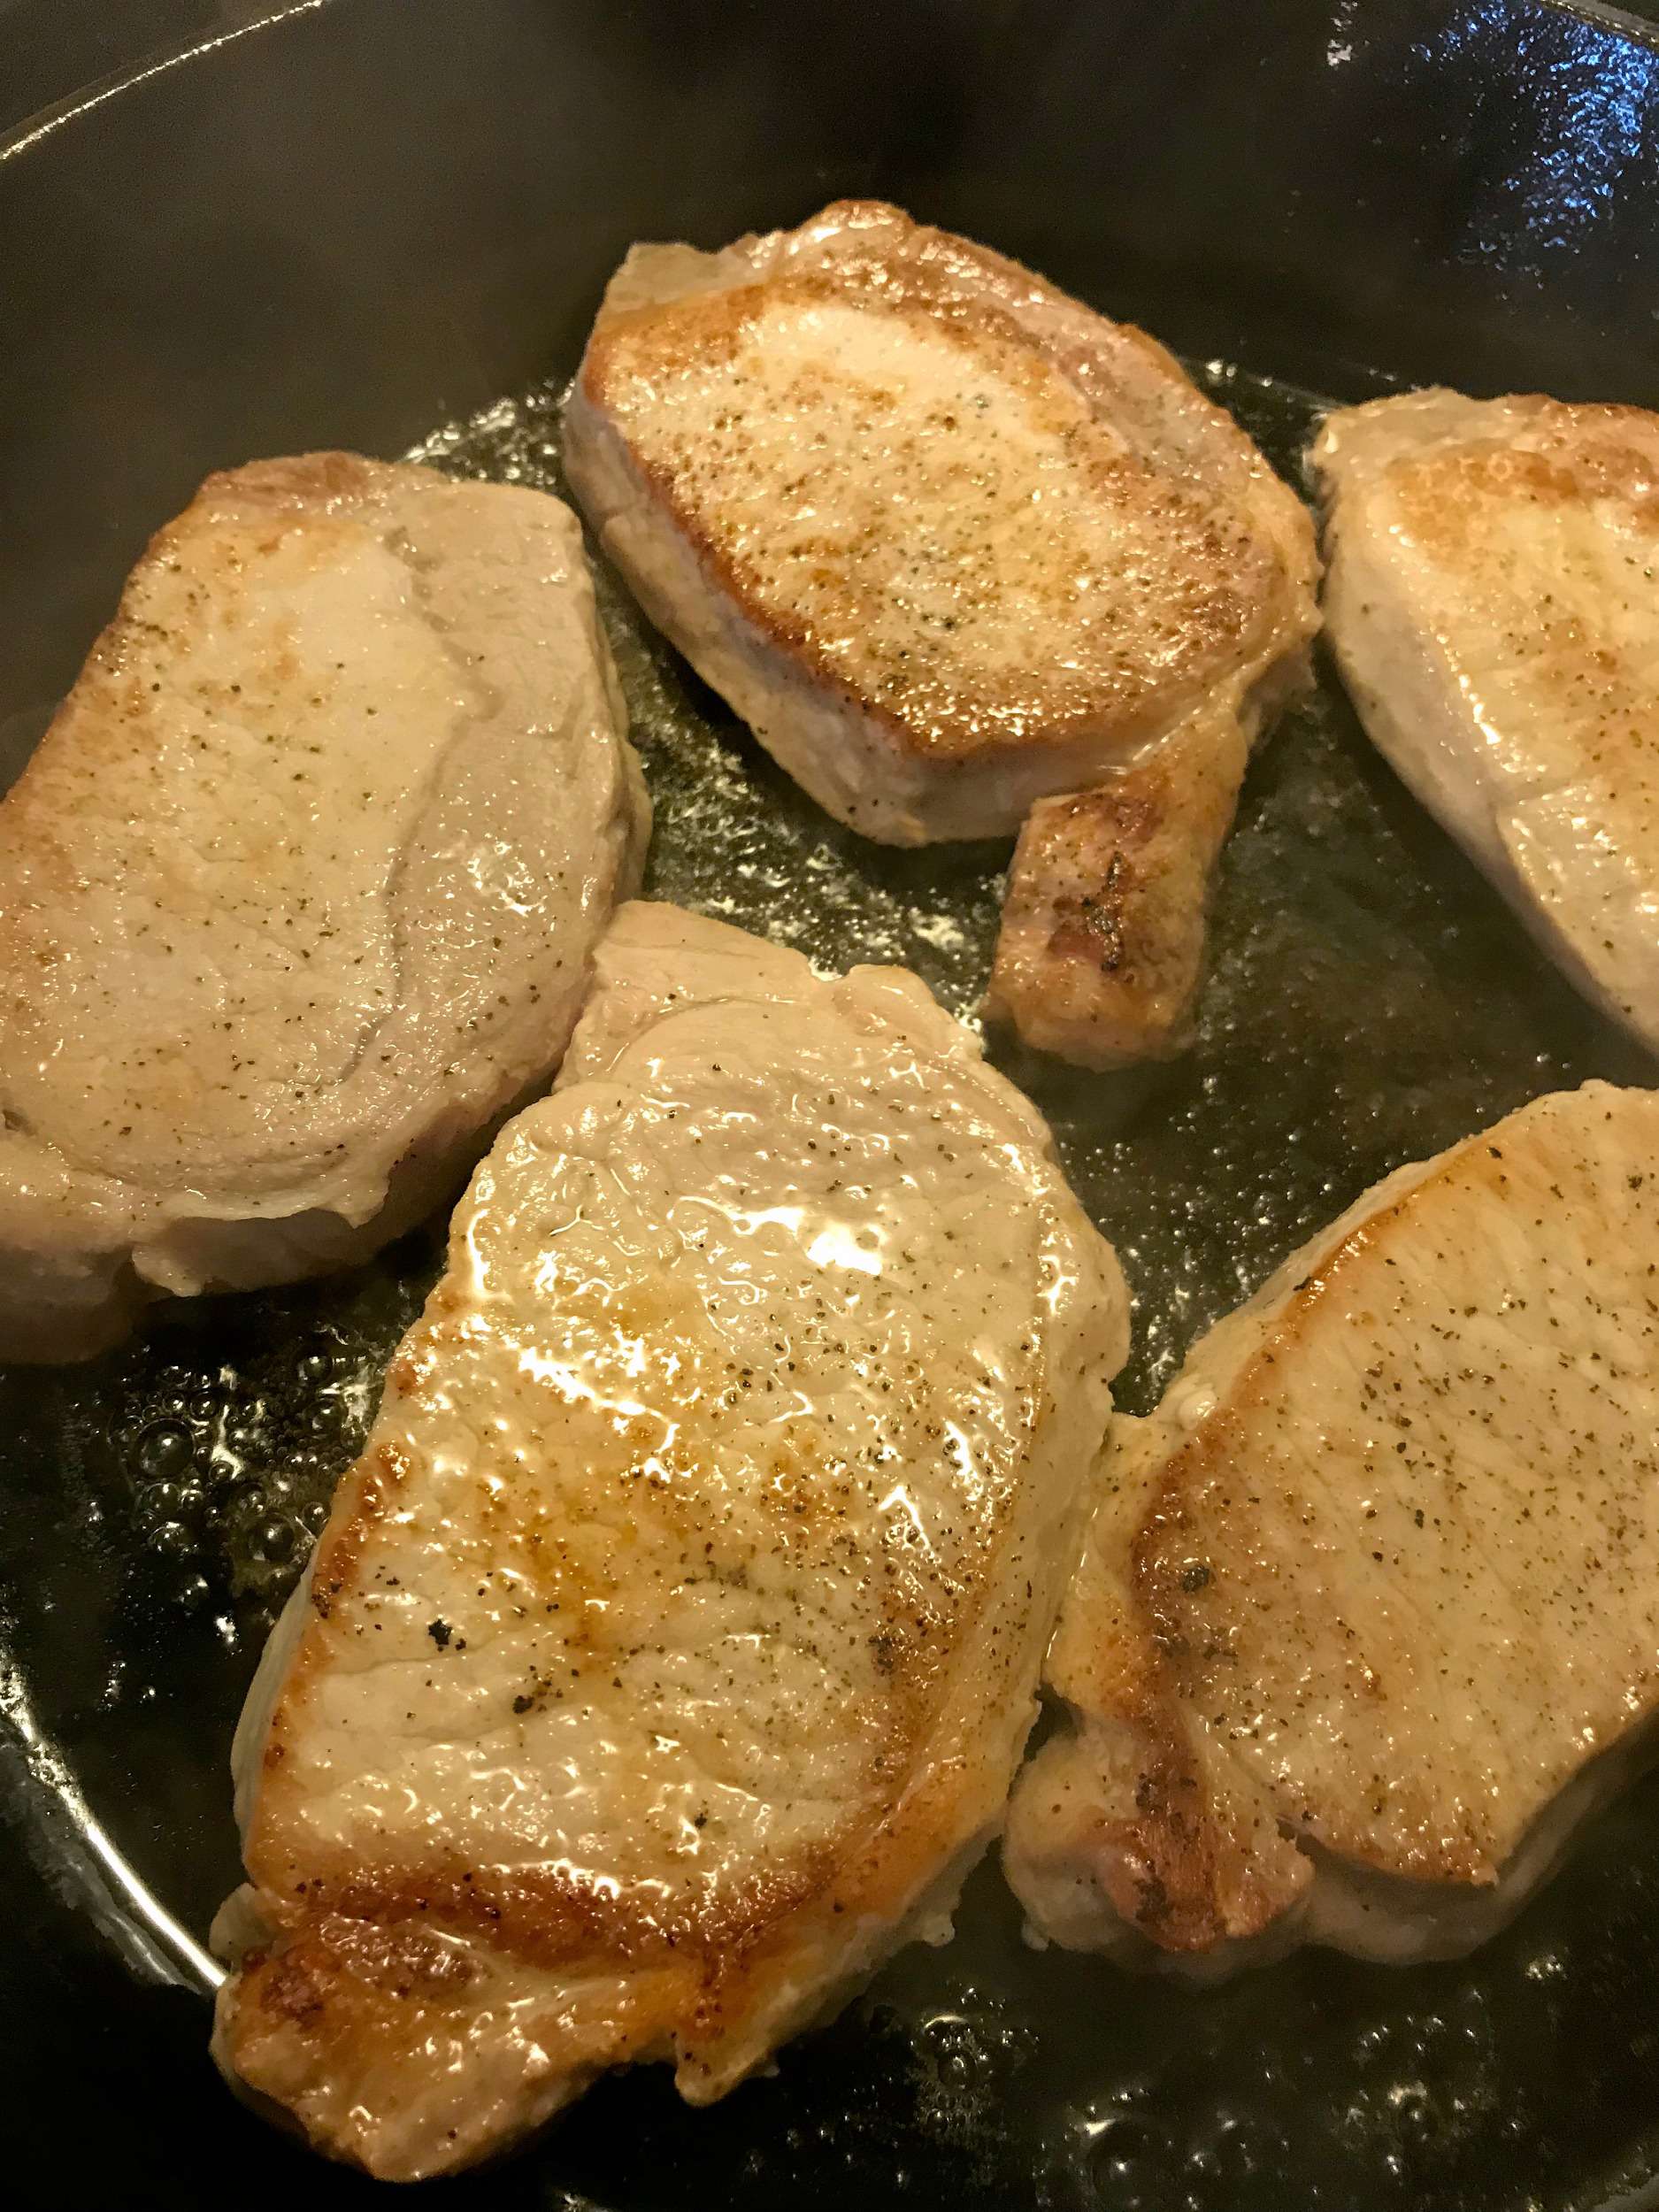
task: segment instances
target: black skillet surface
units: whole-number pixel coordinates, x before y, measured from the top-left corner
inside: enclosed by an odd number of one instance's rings
[[[0,622],[13,766],[68,680],[143,537],[211,466],[321,442],[427,451],[444,465],[557,481],[551,403],[606,271],[636,234],[718,240],[849,191],[878,191],[1009,250],[1179,343],[1288,469],[1321,393],[1354,397],[1402,376],[1659,402],[1659,56],[1628,24],[1530,4],[1038,5],[1038,0],[687,10],[609,0],[326,0],[120,86],[0,159]],[[974,1878],[952,1947],[903,1955],[862,2003],[711,2114],[687,2113],[657,2072],[606,2084],[531,2155],[437,2193],[480,2208],[882,2206],[1581,2206],[1644,2201],[1659,2147],[1659,1781],[1613,1809],[1512,1932],[1467,1963],[1396,1972],[1311,1954],[1208,1994],[1023,1947],[994,1865]],[[434,1263],[423,1235],[356,1279],[181,1313],[95,1367],[0,1386],[0,2203],[72,2207],[368,2201],[374,2185],[322,2166],[232,2105],[206,2067],[197,1940],[235,1865],[223,1762],[257,1644],[370,1409],[380,1363]],[[1584,1010],[1368,751],[1329,690],[1259,757],[1227,858],[1200,1049],[1173,1071],[1106,1081],[1017,1066],[1051,1116],[1079,1190],[1118,1244],[1140,1303],[1125,1403],[1147,1406],[1196,1331],[1367,1182],[1539,1092],[1594,1073],[1650,1081],[1652,1065]],[[979,848],[895,857],[836,832],[778,776],[612,593],[610,611],[659,810],[655,887],[839,957],[903,957],[964,1011],[983,974],[1001,855]]]

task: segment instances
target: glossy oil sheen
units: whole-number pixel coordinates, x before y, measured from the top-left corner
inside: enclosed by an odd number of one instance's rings
[[[152,528],[212,466],[328,442],[395,454],[436,420],[573,363],[602,281],[632,238],[684,233],[707,247],[849,192],[879,192],[990,242],[1169,339],[1358,398],[1410,378],[1654,403],[1659,63],[1613,19],[1516,0],[1262,0],[1246,28],[1170,0],[896,1],[880,13],[737,6],[688,21],[670,0],[470,0],[464,27],[451,0],[336,0],[143,82],[0,163],[0,257],[11,315],[0,378],[0,475],[12,518],[0,571],[0,742],[15,765]],[[862,2003],[712,2112],[684,2109],[661,2071],[605,2083],[531,2156],[445,2192],[455,2204],[521,2208],[956,2205],[1004,2208],[1575,2207],[1624,2201],[1659,2164],[1659,1785],[1610,1809],[1516,1927],[1470,1962],[1398,1972],[1310,1953],[1213,1993],[1124,1978],[1087,1959],[1028,1955],[994,1865],[972,1883],[955,1945],[903,1954]],[[227,1747],[258,1642],[369,1417],[386,1354],[418,1309],[439,1248],[423,1233],[349,1279],[181,1313],[94,1369],[0,1382],[0,1846],[12,1925],[0,1950],[0,2071],[15,2200],[71,2206],[384,2202],[234,2109],[205,2062],[199,1937],[235,1870]],[[1368,1182],[1538,1093],[1590,1075],[1651,1081],[1653,1066],[1586,1010],[1376,760],[1329,686],[1263,748],[1225,858],[1200,1048],[1170,1069],[1106,1079],[1015,1067],[1053,1121],[1079,1194],[1116,1241],[1140,1304],[1125,1404],[1148,1406],[1192,1337]],[[1003,849],[881,853],[825,823],[610,593],[608,604],[659,813],[654,887],[834,959],[903,958],[964,1010],[987,968]],[[554,481],[553,382],[442,435],[453,465]],[[1217,367],[1205,379],[1290,468],[1315,404],[1294,388]]]

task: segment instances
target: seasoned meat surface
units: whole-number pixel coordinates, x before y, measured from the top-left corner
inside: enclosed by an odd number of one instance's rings
[[[1366,731],[1401,775],[1485,871],[1579,990],[1652,1047],[1659,1046],[1659,633],[1654,579],[1659,564],[1659,416],[1629,406],[1567,405],[1535,396],[1479,401],[1432,389],[1337,412],[1328,419],[1310,457],[1328,504],[1326,616],[1336,659]]]
[[[1202,978],[1211,872],[1232,821],[1247,758],[1247,741],[1231,709],[1202,710],[1140,758],[1091,789],[1038,802],[1021,833],[1012,861],[987,1005],[990,1018],[1011,1025],[1025,1042],[1082,1065],[1105,1069],[1178,1053],[1188,1041]]]
[[[1035,1679],[1126,1343],[1125,1296],[1114,1259],[1064,1187],[1041,1120],[911,977],[886,969],[823,980],[799,956],[664,906],[630,906],[599,951],[600,980],[555,1092],[503,1133],[455,1220],[449,1269],[392,1365],[379,1420],[263,1665],[237,1740],[238,1788],[249,1881],[219,1932],[242,1956],[219,2008],[221,2062],[330,2150],[388,2177],[455,2168],[536,2125],[607,2066],[663,2056],[693,2102],[719,2096],[910,1936],[942,1932],[964,1874],[995,1830],[1034,1709]]]
[[[1548,1871],[1578,1817],[1646,1755],[1659,1686],[1659,1095],[1595,1084],[1528,1105],[1491,1130],[1381,1183],[1200,1343],[1154,1417],[1115,1429],[1102,1503],[1049,1655],[1048,1675],[1070,1717],[1020,1779],[1004,1859],[1035,1927],[1059,1942],[1225,1967],[1306,1939],[1386,1959],[1445,1955],[1487,1934]]]
[[[1151,917],[1158,941],[1130,949],[1137,966],[1170,964],[1164,933],[1185,928],[1201,949],[1213,800],[1228,826],[1241,757],[1266,716],[1304,679],[1317,570],[1310,518],[1243,434],[1149,337],[1099,315],[1010,260],[880,204],[839,202],[795,230],[746,238],[714,255],[676,245],[636,247],[611,285],[566,408],[566,468],[602,542],[651,617],[825,810],[872,838],[900,845],[1016,833],[1036,802],[1143,770],[1171,731],[1187,732],[1180,772],[1195,785],[1171,818],[1190,815],[1204,860],[1178,869],[1189,889],[1186,922]],[[1033,1041],[1093,1063],[1167,1050],[1182,1017],[1152,1007],[1137,1038],[1122,1000],[1100,1003],[1097,1035],[1084,989],[1061,1025],[1033,1025]],[[1041,872],[1057,841],[1042,832],[1021,853],[1017,934],[1032,908],[1064,895],[1078,850],[1062,851],[1055,881]],[[1024,989],[1002,989],[1002,1011],[1024,1030],[1033,1004]],[[1110,869],[1118,849],[1097,834],[1087,847]]]
[[[449,481],[426,470],[322,454],[257,464],[211,480],[134,570],[119,611],[0,814],[0,1357],[73,1357],[119,1335],[147,1296],[285,1280],[359,1256],[405,1226],[457,1182],[501,1113],[549,1077],[577,1017],[595,935],[635,880],[649,818],[572,514],[545,494]]]

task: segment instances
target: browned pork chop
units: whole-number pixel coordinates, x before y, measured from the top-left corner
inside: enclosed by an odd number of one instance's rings
[[[1176,1053],[1187,1041],[1202,978],[1210,875],[1233,818],[1248,743],[1231,707],[1201,710],[1135,763],[1087,790],[1038,802],[1020,834],[1011,867],[987,1005],[991,1018],[1010,1022],[1025,1042],[1083,1065],[1103,1068]]]
[[[626,907],[599,953],[600,979],[555,1092],[503,1133],[454,1222],[449,1269],[391,1367],[382,1411],[250,1695],[235,1755],[250,1887],[222,1932],[247,1949],[219,2003],[221,2060],[329,2150],[388,2177],[416,2177],[463,2164],[535,2126],[609,2066],[661,2056],[693,2102],[719,2096],[907,1939],[944,1932],[964,1874],[999,1824],[1127,1336],[1117,1263],[1064,1186],[1041,1120],[911,976],[885,969],[822,979],[799,956],[664,906]]]
[[[635,248],[611,285],[566,409],[566,467],[589,518],[649,613],[826,810],[868,835],[898,844],[1014,833],[1036,800],[1079,789],[1138,763],[1178,726],[1216,733],[1209,780],[1225,780],[1225,824],[1250,733],[1301,674],[1316,621],[1312,526],[1301,505],[1229,418],[1201,396],[1169,355],[1139,331],[1108,321],[1002,257],[875,203],[839,203],[795,231],[748,238],[716,255],[675,246]],[[1028,1025],[1027,961],[1004,977],[1003,1011]],[[1042,839],[1017,862],[1017,878],[1041,866]]]
[[[1548,1870],[1577,1818],[1648,1752],[1659,1669],[1659,1094],[1595,1085],[1532,1103],[1488,1132],[1379,1185],[1198,1346],[1153,1419],[1116,1426],[1102,1502],[1048,1660],[1071,1720],[1020,1779],[1004,1859],[1035,1927],[1058,1942],[1225,1967],[1304,1939],[1387,1959],[1446,1955],[1490,1933]]]
[[[452,482],[427,470],[325,454],[260,463],[211,479],[134,569],[115,618],[0,814],[0,1357],[57,1359],[86,1353],[126,1330],[145,1297],[281,1281],[359,1256],[417,1217],[454,1186],[491,1124],[555,1068],[579,1010],[595,938],[634,880],[649,817],[573,517],[559,501],[530,490]]]
[[[1311,455],[1329,504],[1327,616],[1336,657],[1366,730],[1408,783],[1490,876],[1550,955],[1592,1002],[1659,1048],[1659,414],[1627,406],[1567,405],[1535,396],[1479,401],[1432,389],[1337,412],[1328,418]]]

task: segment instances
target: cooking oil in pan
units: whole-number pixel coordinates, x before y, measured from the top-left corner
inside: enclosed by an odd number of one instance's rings
[[[1278,2208],[1290,2172],[1306,2204],[1482,2207],[1588,2201],[1621,2177],[1586,2173],[1583,2143],[1638,2141],[1652,2128],[1655,2056],[1622,2034],[1659,1970],[1659,1784],[1615,1807],[1517,1927],[1469,1962],[1397,1972],[1311,1954],[1210,1991],[1026,1947],[994,1862],[971,1880],[950,1947],[903,1952],[858,2004],[713,2111],[688,2111],[658,2069],[599,2085],[533,2158],[479,2182],[493,2206],[976,2204],[1007,2207]],[[1170,1067],[1098,1077],[992,1049],[1047,1111],[1075,1188],[1118,1248],[1136,1298],[1136,1340],[1119,1402],[1146,1410],[1195,1335],[1369,1183],[1540,1093],[1594,1076],[1652,1081],[1652,1064],[1585,1009],[1363,743],[1336,690],[1326,681],[1263,746],[1223,863],[1199,1040]],[[440,1230],[409,1239],[351,1278],[158,1316],[142,1339],[81,1371],[0,1381],[0,1521],[5,1681],[27,1692],[33,1740],[51,1747],[140,1877],[198,1935],[236,1872],[226,1766],[231,1729],[253,1660],[372,1417],[386,1359],[437,1269]],[[657,811],[649,890],[795,946],[825,965],[901,961],[970,1022],[991,959],[1006,848],[971,846],[898,853],[869,845],[818,814],[602,576],[602,599]],[[549,381],[426,439],[418,457],[458,472],[560,489],[557,384]],[[1307,395],[1215,363],[1198,373],[1291,474],[1318,406]]]

